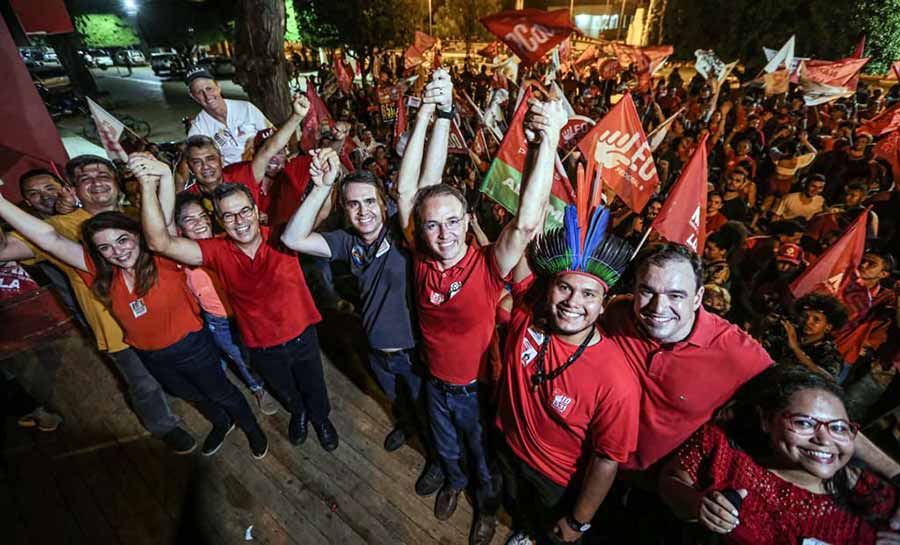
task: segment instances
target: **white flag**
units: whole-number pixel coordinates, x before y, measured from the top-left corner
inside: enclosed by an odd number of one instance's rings
[[[726,68],[725,63],[711,50],[703,50],[699,49],[695,51],[696,62],[695,67],[696,71],[702,75],[707,80],[714,79],[718,80]]]
[[[562,102],[562,106],[567,115],[567,118],[571,118],[576,115],[574,109],[566,98],[565,94],[558,84],[554,81],[551,85],[551,92],[555,94]]]
[[[127,162],[128,158],[127,154],[119,143],[120,138],[127,129],[124,124],[90,98],[86,97],[91,115],[102,144],[110,160],[119,160]]]
[[[795,41],[794,35],[792,35],[777,53],[769,59],[769,61],[763,70],[768,73],[771,73],[775,71],[782,65],[791,70],[794,57]]]

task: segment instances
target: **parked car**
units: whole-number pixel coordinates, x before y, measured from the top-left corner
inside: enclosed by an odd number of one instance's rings
[[[59,64],[58,56],[52,48],[43,46],[38,46],[34,47],[20,47],[19,50],[20,55],[26,63],[41,64]]]
[[[180,58],[175,53],[152,53],[150,63],[152,69],[155,75],[159,76],[165,74],[171,76],[175,76],[184,73],[183,64]]]
[[[231,78],[235,73],[235,68],[230,58],[214,56],[208,56],[198,61],[197,66],[207,69],[215,78]]]
[[[80,50],[79,53],[87,66],[100,68],[104,70],[114,65],[114,61],[108,52],[102,49],[89,49],[85,50]]]
[[[115,64],[122,66],[130,65],[133,66],[146,65],[147,62],[142,52],[132,49],[119,49],[114,56]]]

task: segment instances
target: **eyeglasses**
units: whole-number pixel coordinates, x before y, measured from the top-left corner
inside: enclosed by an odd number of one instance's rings
[[[460,226],[463,220],[460,218],[452,217],[444,222],[430,221],[424,222],[423,229],[427,232],[436,232],[439,228],[441,226],[448,230],[457,230]]]
[[[824,426],[833,439],[839,441],[852,441],[856,436],[859,430],[859,425],[844,419],[838,419],[827,421],[820,420],[805,414],[799,413],[784,413],[782,416],[786,425],[786,428],[800,436],[812,436],[817,433],[820,426]]]
[[[251,218],[254,210],[254,206],[246,206],[235,213],[233,212],[227,212],[222,214],[221,217],[222,222],[226,224],[231,224],[236,222],[238,216],[244,219],[248,219]]]

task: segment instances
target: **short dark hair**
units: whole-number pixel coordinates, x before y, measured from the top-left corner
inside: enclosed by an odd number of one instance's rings
[[[668,242],[663,242],[650,245],[640,252],[636,260],[637,265],[636,272],[636,278],[651,265],[662,268],[667,263],[674,261],[684,261],[690,265],[695,279],[695,292],[703,286],[703,267],[701,257],[685,245]]]
[[[176,224],[180,224],[181,215],[184,208],[192,204],[195,204],[206,210],[203,204],[203,200],[200,196],[185,191],[178,194],[176,197],[174,208],[174,219]]]
[[[882,250],[873,249],[865,250],[865,254],[875,255],[883,262],[884,268],[889,274],[893,275],[894,271],[896,267],[896,260],[892,253]]]
[[[416,232],[421,234],[423,220],[422,216],[425,204],[429,199],[441,196],[451,196],[459,200],[462,205],[464,212],[467,212],[467,202],[464,195],[459,189],[444,183],[428,186],[419,190],[416,195],[413,211],[413,215]]]
[[[200,134],[196,134],[186,138],[184,151],[186,155],[190,149],[199,149],[209,147],[213,148],[221,157],[221,151],[215,140],[208,136]]]
[[[852,191],[861,191],[864,193],[868,193],[869,189],[867,185],[863,182],[855,181],[848,184],[845,188],[845,193]]]
[[[19,178],[19,184],[20,192],[24,197],[25,191],[25,183],[31,179],[40,176],[48,176],[61,185],[66,186],[67,184],[60,176],[46,169],[39,169],[30,170],[22,174]]]
[[[237,193],[241,193],[245,195],[253,207],[256,207],[256,203],[254,198],[248,187],[242,184],[234,183],[222,183],[213,190],[212,195],[212,200],[215,212],[219,218],[222,214],[220,204],[221,200]]]
[[[805,310],[812,310],[820,312],[824,314],[827,321],[832,326],[833,330],[837,330],[843,327],[846,323],[848,319],[848,313],[846,308],[838,299],[830,295],[817,293],[813,293],[804,296],[795,301],[794,306],[795,313],[799,314]]]
[[[83,154],[70,159],[65,166],[66,176],[70,181],[74,183],[75,173],[76,169],[95,164],[100,164],[104,165],[112,172],[117,183],[121,180],[118,170],[113,162],[106,158],[95,155],[87,154]]]

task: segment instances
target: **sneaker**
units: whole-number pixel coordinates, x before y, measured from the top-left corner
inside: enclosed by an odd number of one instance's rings
[[[534,541],[523,531],[516,531],[506,540],[506,545],[534,545]]]
[[[176,427],[162,437],[162,441],[169,447],[174,454],[181,455],[185,455],[189,454],[195,450],[197,446],[197,442],[192,435],[180,427]]]
[[[445,479],[444,474],[439,464],[435,462],[427,462],[423,472],[417,480],[415,486],[415,491],[418,496],[427,497],[437,492],[443,486]]]
[[[308,435],[308,418],[307,413],[304,411],[300,413],[293,413],[289,425],[288,435],[289,441],[292,445],[297,446],[305,442]]]
[[[50,432],[55,431],[63,421],[60,415],[48,411],[42,407],[37,407],[34,411],[19,418],[18,423],[19,427],[28,428],[37,427],[38,431]]]
[[[213,456],[223,446],[225,439],[235,428],[235,424],[231,423],[227,429],[219,427],[213,427],[212,431],[207,436],[204,442],[201,453],[205,456]]]
[[[321,424],[313,424],[319,443],[326,452],[330,452],[336,449],[339,444],[339,439],[337,431],[329,419],[326,418]]]
[[[406,442],[408,437],[403,428],[398,425],[386,437],[384,443],[384,449],[388,452],[394,452],[403,446]]]
[[[263,388],[253,392],[255,398],[259,409],[264,415],[270,416],[276,414],[278,411],[278,404],[274,398],[268,391]]]
[[[265,457],[268,451],[268,441],[266,436],[260,429],[257,432],[248,434],[248,440],[253,458],[259,460]]]

